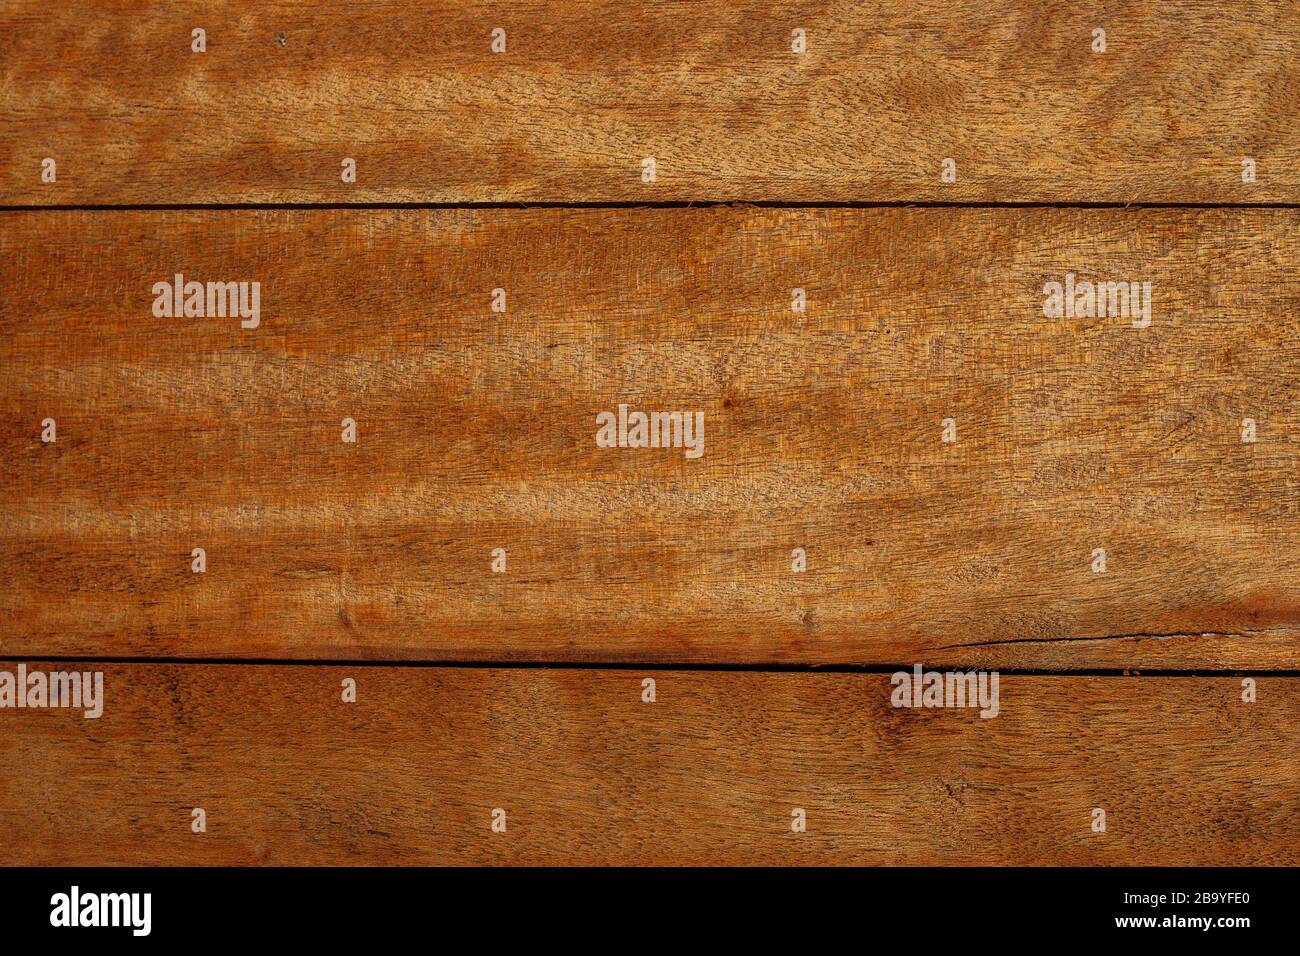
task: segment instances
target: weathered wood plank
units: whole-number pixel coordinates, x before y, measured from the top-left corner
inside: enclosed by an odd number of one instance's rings
[[[720,207],[698,210],[350,210],[7,213],[1,221],[0,472],[7,503],[0,520],[0,607],[9,653],[28,655],[851,663],[972,662],[1001,667],[1294,668],[1300,655],[1300,491],[1296,467],[1300,212],[1289,210],[783,210]],[[155,318],[153,284],[179,271],[194,279],[261,282],[259,326],[244,330],[238,318]],[[1066,276],[1151,282],[1151,319],[1045,317],[1043,286]],[[619,407],[704,414],[704,448],[598,448],[597,415]],[[793,287],[806,289],[806,312],[791,312]],[[357,421],[358,442],[342,442],[344,417]],[[206,573],[193,573],[192,548],[206,550]],[[491,311],[494,288],[505,289],[506,313]],[[56,442],[42,443],[44,419],[56,420]],[[807,571],[793,572],[794,548],[806,549]],[[1256,421],[1256,443],[1241,441],[1245,418]],[[507,552],[505,573],[492,572],[495,548]],[[942,442],[947,418],[956,421],[956,443]]]
[[[1300,863],[1300,739],[1300,682],[1293,678],[1261,679],[1256,704],[1243,703],[1237,679],[1003,676],[998,717],[983,720],[971,709],[894,709],[888,674],[725,673],[364,667],[112,665],[105,667],[103,714],[95,720],[64,710],[0,710],[0,833],[8,864],[755,863],[1175,865]],[[340,702],[345,677],[357,680],[357,702]],[[192,833],[193,808],[205,810],[206,832]],[[646,676],[655,679],[656,702],[641,701]],[[1106,811],[1106,832],[1093,832],[1094,807]],[[807,831],[791,832],[795,808],[806,813]],[[505,810],[506,832],[492,832],[492,812]]]
[[[119,0],[9,1],[0,8],[0,204],[739,200],[848,201],[854,200],[1271,202],[1300,200],[1300,23],[1293,4],[1273,0],[1055,3],[1050,0],[887,0],[878,4],[801,0],[471,3],[229,2],[140,5]],[[492,30],[506,30],[506,52],[492,53]],[[944,159],[956,161],[956,183],[940,179]],[[807,52],[791,51],[795,29],[806,30]],[[343,159],[356,161],[356,182],[342,182]],[[1255,160],[1257,180],[1242,182],[1243,159]],[[41,181],[45,158],[56,161],[56,182]],[[656,180],[642,182],[642,162],[656,159]],[[206,30],[206,52],[193,52],[195,28]],[[1095,29],[1106,30],[1106,52],[1093,52]]]

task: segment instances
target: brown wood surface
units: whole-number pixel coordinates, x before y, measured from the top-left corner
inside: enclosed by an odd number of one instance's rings
[[[1300,543],[1296,393],[1300,212],[1289,210],[876,209],[800,211],[720,207],[697,210],[389,210],[10,212],[1,218],[0,475],[0,609],[8,652],[27,655],[472,660],[980,664],[999,667],[1294,668],[1300,655]],[[152,285],[179,270],[196,279],[256,279],[263,284],[261,326],[245,331],[235,318],[154,318]],[[1151,327],[1120,319],[1044,318],[1042,284],[1066,274],[1153,282]],[[596,448],[596,414],[623,402],[640,409],[704,411],[705,454],[689,461],[680,449]],[[790,288],[807,288],[808,311],[790,312]],[[358,443],[341,442],[342,418],[358,421]],[[508,312],[491,312],[491,289],[506,288]],[[193,547],[207,550],[207,573],[191,573]],[[807,549],[808,571],[791,572],[793,548]],[[1257,443],[1240,441],[1245,417],[1257,420]],[[45,417],[57,420],[57,442],[40,442]],[[508,551],[506,573],[489,569],[496,547]],[[957,443],[940,442],[947,417],[957,420]],[[1097,547],[1108,551],[1106,574],[1091,571]]]
[[[21,665],[0,661],[0,838],[4,865],[499,864],[1300,865],[1300,87],[1300,6],[1273,0],[1006,0],[517,2],[0,0],[0,650],[31,670],[104,672],[103,714],[13,706],[4,681]],[[1001,670],[998,712],[892,707],[890,672],[914,665]],[[597,415],[618,409],[704,414],[704,451],[597,447]],[[259,282],[260,325],[232,316],[157,316],[155,283]],[[1150,282],[1152,318],[1044,313],[1045,282]]]
[[[893,709],[888,674],[600,671],[369,667],[106,665],[104,715],[95,721],[64,710],[0,710],[0,837],[8,864],[711,863],[752,864],[1295,864],[1300,861],[1300,680],[1261,678],[1256,703],[1244,704],[1236,678],[1003,676],[1000,715],[984,721],[971,710]],[[357,680],[357,703],[339,701],[343,677]],[[656,678],[656,703],[641,702],[644,677]],[[807,832],[791,832],[792,809],[806,810]],[[206,811],[207,833],[190,830],[194,807]],[[491,832],[491,813],[506,810],[506,832]],[[1106,811],[1106,833],[1092,830],[1093,808]]]
[[[696,2],[359,3],[348,0],[139,4],[121,0],[6,0],[0,17],[0,204],[165,203],[771,200],[798,202],[885,200],[1262,203],[1300,201],[1300,17],[1293,2],[1194,0],[1091,2],[949,0]],[[506,53],[491,53],[491,30],[506,29]],[[807,30],[807,52],[791,52],[793,29]],[[356,183],[340,181],[344,157],[357,162]],[[207,52],[192,52],[192,29],[206,29]],[[42,159],[57,161],[57,181],[41,182]],[[957,161],[957,182],[940,181],[945,157]],[[1244,157],[1257,161],[1257,181],[1242,183]],[[656,182],[641,181],[646,156],[657,160]],[[1092,52],[1095,28],[1106,29],[1106,53]]]

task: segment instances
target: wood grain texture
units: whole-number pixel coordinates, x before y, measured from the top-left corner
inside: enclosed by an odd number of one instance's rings
[[[0,204],[739,200],[822,201],[896,200],[1258,203],[1300,200],[1300,21],[1293,2],[1192,0],[1057,3],[1050,0],[956,0],[676,2],[271,2],[181,2],[142,6],[123,0],[6,0],[0,14]],[[507,53],[491,53],[491,30],[507,30]],[[791,31],[807,30],[808,52],[791,53]],[[1241,182],[1243,156],[1258,162],[1258,181]],[[191,30],[206,29],[207,52],[191,52]],[[345,156],[357,160],[357,182],[340,181]],[[41,162],[57,159],[57,182],[42,183]],[[641,182],[643,158],[657,160],[657,181]],[[957,162],[957,183],[939,179],[945,157]],[[1093,29],[1107,30],[1107,52],[1092,53]]]
[[[1256,704],[1242,703],[1237,679],[1005,676],[999,717],[982,721],[973,710],[894,710],[889,675],[659,672],[366,667],[107,665],[103,717],[92,721],[67,711],[0,710],[0,834],[9,864],[326,864],[423,863],[1276,865],[1300,863],[1300,740],[1300,680],[1261,679]],[[339,702],[343,677],[357,679],[357,703]],[[190,832],[193,807],[206,810],[207,833]],[[656,678],[657,702],[641,703],[642,679]],[[791,812],[806,810],[807,832],[791,833]],[[1106,833],[1091,831],[1093,807],[1106,810]],[[506,833],[489,829],[494,808],[506,810]]]
[[[23,655],[477,660],[976,664],[1005,667],[1294,668],[1300,655],[1300,490],[1297,473],[1300,212],[1285,210],[872,209],[800,211],[718,207],[698,210],[350,210],[7,213],[1,221],[0,422],[0,607],[8,652]],[[1153,282],[1151,327],[1136,330],[1128,319],[1044,318],[1042,286],[1066,274]],[[237,318],[154,318],[152,285],[179,270],[193,278],[261,281],[261,326],[243,331]],[[705,454],[689,461],[680,449],[597,448],[595,416],[624,402],[641,409],[704,411]],[[789,311],[793,286],[807,288],[807,313]],[[506,288],[508,313],[491,312],[491,289]],[[341,442],[342,418],[358,421],[358,443]],[[507,573],[491,573],[491,551],[507,549]],[[206,549],[207,573],[191,573],[193,547]],[[57,443],[40,442],[45,417],[57,420]],[[957,443],[941,443],[942,420],[956,419]],[[808,571],[791,573],[795,547],[807,549]],[[1240,441],[1245,417],[1257,421],[1257,443]],[[1091,571],[1097,547],[1109,553],[1106,574]]]

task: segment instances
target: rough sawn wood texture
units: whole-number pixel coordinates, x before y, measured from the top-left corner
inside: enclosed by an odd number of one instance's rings
[[[727,200],[786,201],[1297,202],[1300,195],[1300,19],[1292,2],[1173,0],[1158,3],[952,0],[677,2],[376,3],[326,2],[136,4],[119,0],[8,1],[0,15],[0,204],[297,203]],[[506,30],[506,52],[491,52],[495,28]],[[41,181],[46,157],[57,161],[56,182]],[[195,28],[206,30],[206,53],[192,51]],[[356,162],[356,182],[342,181],[342,160]],[[1106,53],[1092,52],[1096,29],[1106,30]],[[956,182],[940,178],[945,158],[956,163]],[[1254,182],[1241,181],[1246,157],[1257,164]],[[806,52],[791,51],[797,29],[805,30]],[[646,158],[655,159],[655,180],[642,181]]]
[[[0,234],[4,290],[1,470],[9,501],[0,521],[0,605],[12,654],[61,655],[762,663],[951,663],[1009,667],[1293,668],[1300,645],[1296,379],[1300,213],[1289,210],[864,209],[354,210],[7,213]],[[261,281],[261,325],[243,330],[237,318],[154,318],[152,284],[186,278]],[[597,447],[596,415],[618,407],[704,414],[705,450]],[[1151,282],[1151,319],[1044,317],[1044,286],[1066,277]],[[207,573],[191,573],[193,547],[207,551]],[[341,442],[343,418],[357,421],[357,444]],[[46,417],[57,420],[57,443],[39,441]],[[491,572],[493,549],[506,549],[506,573]],[[806,312],[791,311],[792,288],[806,290]],[[794,548],[807,550],[807,572],[792,572]],[[505,289],[507,312],[492,312],[492,289]],[[1243,420],[1254,420],[1257,441],[1243,443]],[[942,442],[945,419],[955,422],[956,443]]]
[[[0,711],[0,835],[10,864],[888,864],[1153,865],[1294,864],[1300,856],[1300,742],[1300,685],[1295,678],[1261,678],[1256,704],[1242,703],[1236,678],[1003,676],[1000,715],[984,721],[974,710],[894,709],[889,675],[293,666],[87,665],[105,671],[105,710],[96,721],[70,711]],[[357,703],[339,701],[344,677],[357,680]],[[206,812],[206,833],[191,832],[192,809]],[[791,832],[793,809],[805,810],[807,831]],[[644,678],[656,681],[656,703],[642,702]],[[506,832],[492,832],[492,811],[506,810]],[[1106,832],[1092,830],[1094,808],[1106,811]]]

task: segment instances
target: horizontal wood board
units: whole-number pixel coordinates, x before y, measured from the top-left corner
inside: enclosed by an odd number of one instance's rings
[[[143,6],[121,0],[9,1],[0,14],[0,204],[635,202],[680,200],[1255,203],[1300,202],[1300,21],[1293,4],[1273,0],[1057,3],[1050,0],[887,0],[883,2],[466,2],[181,2]],[[492,52],[496,29],[504,30],[504,52]],[[343,162],[355,162],[355,181],[344,181]]]
[[[1249,705],[1236,678],[1003,676],[998,716],[982,720],[974,709],[894,709],[887,674],[840,674],[463,668],[34,664],[29,669],[103,671],[103,712],[96,720],[68,710],[0,709],[0,834],[9,864],[463,864],[476,863],[1128,865],[1296,864],[1300,856],[1300,744],[1292,730],[1300,719],[1300,685],[1295,678],[1262,678]],[[344,679],[356,680],[356,703],[341,702]],[[643,703],[645,678],[655,680],[655,703]],[[505,832],[492,830],[493,810],[505,811]],[[203,809],[206,832],[193,832],[194,809]],[[793,832],[794,811],[802,809],[807,831]],[[1094,831],[1095,810],[1105,811],[1105,832]]]
[[[1300,643],[1296,389],[1300,213],[1289,210],[864,209],[786,210],[717,207],[699,210],[320,210],[6,213],[1,220],[0,477],[0,604],[9,652],[22,655],[766,663],[975,663],[999,667],[1294,668]],[[1151,282],[1151,319],[1044,317],[1044,285],[1067,277]],[[245,330],[238,317],[155,317],[153,284],[189,279],[260,282],[259,325]],[[704,415],[704,449],[598,447],[597,416],[619,407]],[[792,288],[805,289],[806,311],[792,312]],[[193,548],[204,548],[206,572],[193,573]],[[357,422],[356,443],[343,442],[345,417]],[[504,289],[506,312],[492,311],[493,289]]]

